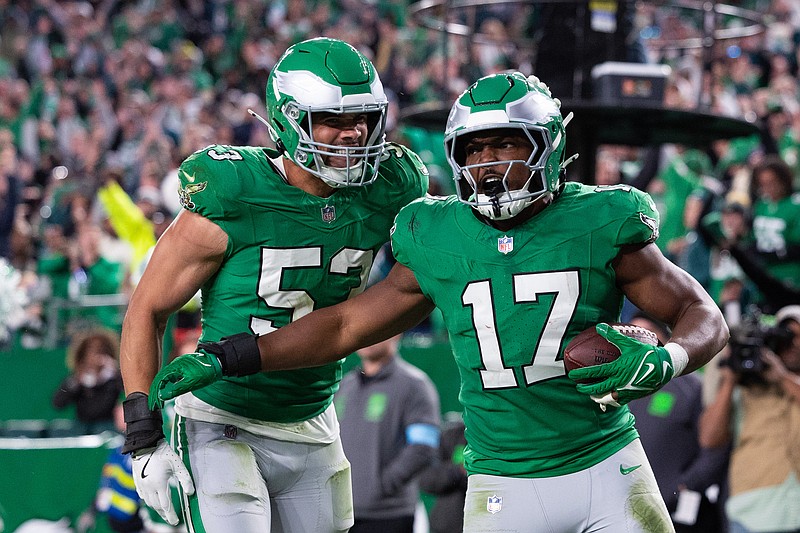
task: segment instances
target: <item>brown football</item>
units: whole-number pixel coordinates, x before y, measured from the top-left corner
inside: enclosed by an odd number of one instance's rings
[[[621,355],[617,347],[609,342],[596,332],[595,326],[591,326],[576,336],[569,342],[564,351],[564,365],[567,373],[574,369],[603,364],[614,361]],[[612,323],[611,326],[620,333],[648,344],[657,345],[658,339],[655,333],[642,327],[624,323]],[[578,383],[592,383],[599,380],[578,380]]]

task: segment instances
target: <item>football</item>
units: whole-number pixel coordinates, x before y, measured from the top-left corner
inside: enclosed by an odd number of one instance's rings
[[[603,364],[616,360],[620,355],[619,349],[596,332],[595,326],[591,326],[573,338],[565,348],[563,360],[567,374],[574,369]],[[658,339],[655,333],[645,328],[631,324],[619,323],[612,323],[611,326],[617,331],[627,336],[648,344],[657,345]],[[599,380],[586,379],[577,381],[581,383],[592,383]]]

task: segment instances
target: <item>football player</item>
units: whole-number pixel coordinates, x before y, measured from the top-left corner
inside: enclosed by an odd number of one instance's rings
[[[656,391],[674,376],[693,371],[711,359],[725,344],[728,334],[722,315],[700,284],[666,259],[655,245],[659,216],[649,195],[627,186],[596,186],[564,182],[565,119],[547,87],[534,77],[504,73],[481,78],[457,99],[449,115],[444,144],[456,184],[456,196],[415,200],[397,216],[391,239],[397,263],[386,279],[352,300],[316,312],[272,334],[259,337],[256,352],[250,339],[222,343],[178,358],[156,377],[149,398],[155,403],[221,378],[232,365],[274,370],[322,364],[414,325],[435,307],[441,309],[460,374],[466,436],[465,464],[469,477],[464,520],[464,531],[569,532],[672,532],[670,519],[625,403]],[[565,372],[562,349],[576,334],[595,324],[598,332],[620,348],[622,355],[612,363]],[[640,308],[670,325],[673,333],[665,346],[647,345],[617,333],[606,324],[619,320],[624,296]],[[593,378],[595,383],[576,385],[574,380]]]
[[[332,398],[341,377],[341,363],[333,360],[315,368],[262,374],[258,365],[225,368],[229,377],[177,400],[173,451],[163,436],[160,410],[148,410],[147,392],[159,366],[160,343],[168,316],[202,289],[202,346],[239,332],[265,335],[319,308],[340,302],[363,292],[375,254],[389,239],[389,231],[400,208],[427,191],[429,174],[417,155],[403,147],[385,141],[387,98],[375,69],[362,53],[342,41],[320,38],[298,43],[287,50],[270,73],[266,93],[269,131],[278,148],[210,146],[190,155],[179,169],[182,211],[159,241],[146,270],[131,299],[122,334],[121,364],[127,396],[124,404],[127,427],[124,451],[132,454],[136,488],[145,501],[173,524],[179,520],[169,498],[169,480],[176,477],[184,492],[184,514],[191,531],[230,532],[346,532],[353,520],[349,464],[343,453]]]

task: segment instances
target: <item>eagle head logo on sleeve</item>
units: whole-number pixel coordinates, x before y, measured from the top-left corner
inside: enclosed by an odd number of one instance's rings
[[[180,188],[178,190],[180,204],[186,209],[193,210],[196,206],[191,199],[191,195],[195,194],[204,190],[207,186],[207,182],[203,182],[199,183],[186,185],[186,187]]]

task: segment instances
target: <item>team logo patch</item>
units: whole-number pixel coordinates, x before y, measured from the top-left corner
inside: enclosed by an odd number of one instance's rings
[[[513,237],[504,236],[499,238],[498,239],[498,251],[504,254],[507,254],[513,251]]]
[[[324,222],[330,223],[334,221],[336,217],[335,208],[334,206],[329,206],[327,205],[321,208],[321,217]]]
[[[502,498],[495,495],[493,495],[487,498],[487,511],[492,514],[494,514],[501,511],[502,505]]]
[[[654,242],[658,239],[659,235],[659,228],[658,221],[654,218],[648,216],[641,212],[639,212],[639,216],[642,223],[646,225],[652,232],[650,239],[648,239],[648,242]]]
[[[188,184],[186,187],[178,189],[180,203],[185,209],[193,210],[196,206],[191,199],[191,195],[195,194],[204,190],[207,186],[207,181],[195,184]]]

